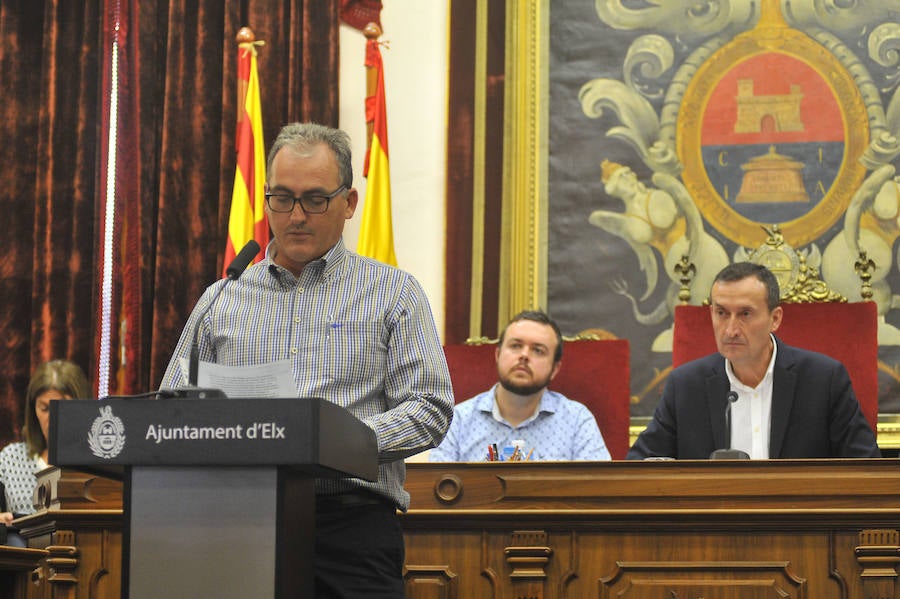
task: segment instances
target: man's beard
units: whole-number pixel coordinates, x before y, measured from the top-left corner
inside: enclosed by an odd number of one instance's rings
[[[550,380],[551,380],[549,376],[541,382],[537,381],[529,384],[518,384],[514,382],[507,376],[501,376],[499,378],[499,382],[504,389],[512,393],[523,396],[529,396],[534,394],[549,385]]]

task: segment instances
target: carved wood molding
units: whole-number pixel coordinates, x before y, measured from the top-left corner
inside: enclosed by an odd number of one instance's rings
[[[444,475],[435,483],[434,488],[435,497],[443,504],[450,505],[458,501],[462,495],[463,491],[463,483],[459,476],[450,473]]]
[[[897,566],[900,561],[900,531],[892,529],[866,529],[859,532],[859,545],[855,550],[857,560],[862,568],[860,575],[864,590],[865,599],[875,599],[894,598],[896,592]]]
[[[71,531],[57,531],[54,535],[54,542],[59,543],[45,547],[48,554],[46,561],[47,567],[47,581],[52,584],[59,585],[74,585],[78,583],[78,577],[76,571],[79,565],[79,550],[75,542],[75,534]]]
[[[407,594],[411,596],[418,596],[418,588],[422,588],[429,597],[436,597],[440,599],[449,599],[457,597],[458,593],[457,585],[458,581],[458,576],[449,565],[407,565],[404,569],[404,577]]]
[[[662,590],[660,596],[679,598],[715,596],[780,597],[802,599],[807,597],[806,580],[793,574],[789,561],[665,561],[639,562],[621,561],[617,562],[615,571],[600,579],[601,598],[608,599],[622,596],[625,588],[640,596],[652,589]]]
[[[545,584],[548,576],[546,570],[553,552],[549,546],[549,536],[547,532],[540,530],[520,530],[512,532],[509,546],[504,549],[507,563],[512,570],[509,576],[512,583],[513,596],[517,599],[542,599],[545,595]]]
[[[553,551],[549,546],[549,535],[544,531],[514,531],[511,536],[511,544],[503,550],[507,561],[512,569],[509,578],[522,580],[547,579],[546,569]]]

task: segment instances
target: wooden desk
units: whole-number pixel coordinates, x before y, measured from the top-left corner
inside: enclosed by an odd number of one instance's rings
[[[408,464],[407,488],[412,496],[411,510],[404,517],[407,563],[408,599],[423,597],[488,597],[672,599],[745,599],[793,597],[804,599],[900,599],[896,570],[900,555],[900,464],[895,460],[812,460],[760,462],[673,462]],[[34,570],[36,584],[29,584],[27,597],[119,597],[121,576],[121,492],[114,481],[74,472],[55,471],[47,483],[47,508],[18,522],[34,550],[6,549],[6,566],[19,573],[20,582]]]
[[[792,597],[810,599],[900,598],[896,570],[900,555],[900,463],[884,460],[818,460],[751,462],[672,461],[668,462],[408,464],[406,487],[412,495],[411,508],[404,518],[408,599],[425,598],[526,597],[530,598],[585,597],[644,599],[752,599]]]
[[[45,556],[31,574],[27,597],[31,599],[121,599],[122,544],[122,483],[116,480],[73,470],[53,467],[39,473],[36,496],[44,508],[33,514],[19,519],[15,522],[31,550],[39,549]]]
[[[47,551],[5,546],[0,546],[0,599],[27,599],[32,573],[38,568],[40,563],[47,555]]]

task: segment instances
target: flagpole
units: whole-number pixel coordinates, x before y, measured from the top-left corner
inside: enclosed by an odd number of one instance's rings
[[[367,63],[366,68],[366,98],[373,98],[376,93],[378,77],[378,67]],[[363,34],[367,40],[378,40],[381,36],[383,32],[380,26],[374,22],[369,22],[363,30]],[[367,145],[367,155],[371,148],[372,139],[374,128],[374,121],[367,119],[366,127],[367,131],[366,135]]]
[[[265,157],[260,92],[257,64],[257,50],[264,42],[256,39],[254,32],[247,26],[240,28],[235,38],[238,46],[237,63],[235,150],[235,176],[228,225],[228,233],[224,255],[222,277],[226,276],[226,268],[250,239],[255,239],[262,248],[267,246],[269,239],[269,230],[264,208]]]
[[[358,254],[395,266],[397,262],[393,240],[387,118],[383,63],[380,48],[382,44],[378,39],[382,32],[377,24],[369,23],[363,31],[367,39],[365,60],[367,91],[366,104],[367,148],[363,166],[363,175],[366,179],[366,184],[357,249]]]
[[[244,112],[243,107],[245,106],[247,90],[247,83],[238,76],[238,84],[236,87],[237,96],[236,131],[239,126],[244,116]],[[239,29],[235,39],[240,50],[242,44],[252,44],[256,41],[255,34],[251,28],[244,26]]]

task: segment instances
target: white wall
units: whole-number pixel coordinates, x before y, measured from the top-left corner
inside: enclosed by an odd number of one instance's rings
[[[382,47],[385,77],[394,238],[398,266],[414,275],[423,286],[431,304],[439,332],[443,335],[444,324],[445,190],[448,48],[448,0],[389,0],[384,3],[381,18],[384,33],[381,40],[389,42],[389,48]],[[361,176],[366,144],[364,99],[366,94],[365,38],[361,31],[342,24],[340,35],[340,127],[349,133],[353,141],[354,180],[361,197],[356,213],[345,229],[344,237],[347,247],[355,250],[367,183]]]

